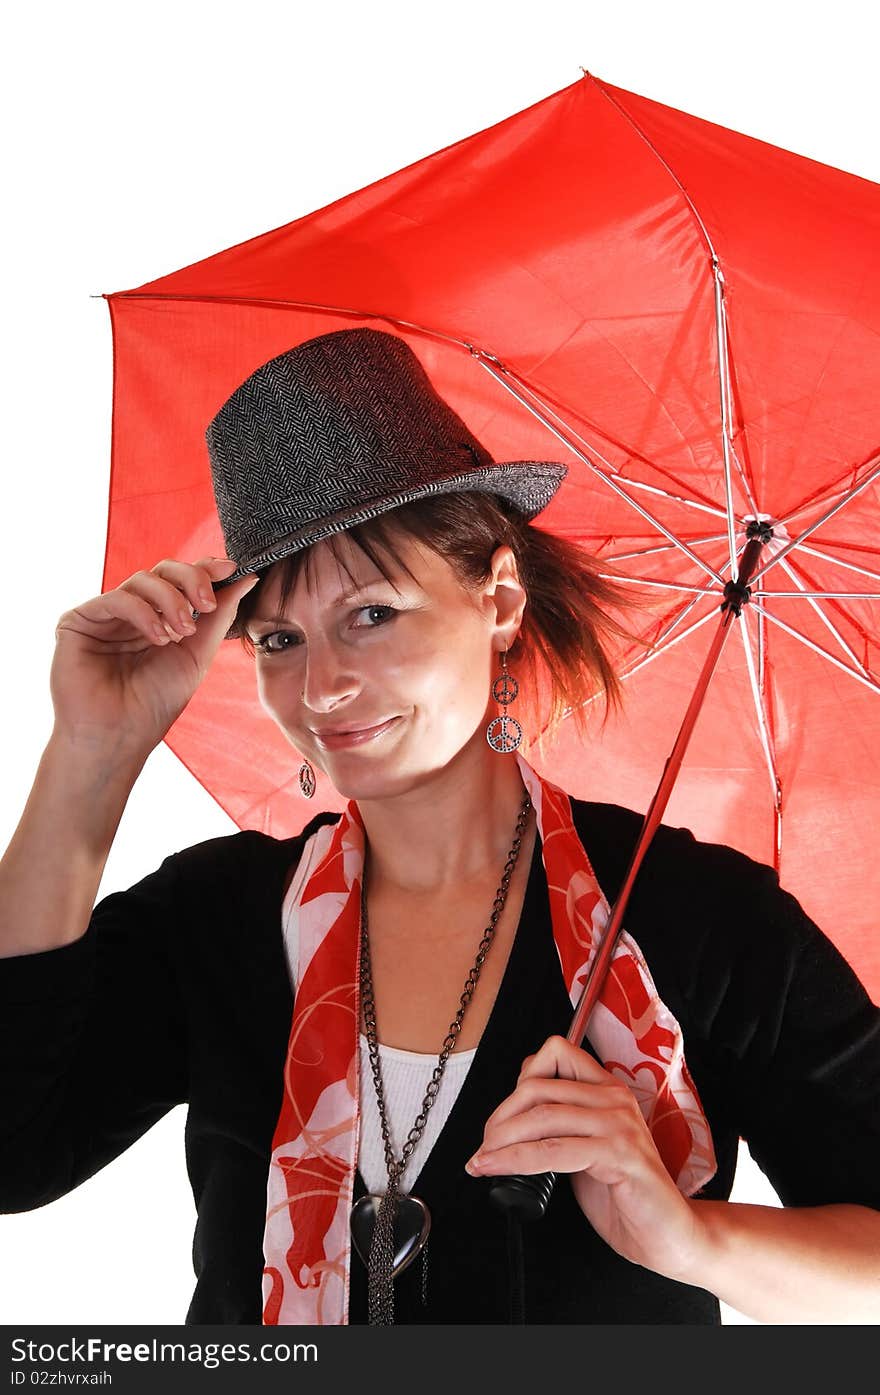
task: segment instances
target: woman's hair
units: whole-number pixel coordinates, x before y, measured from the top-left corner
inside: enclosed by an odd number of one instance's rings
[[[511,547],[527,600],[519,636],[510,651],[511,672],[520,679],[520,699],[525,696],[539,739],[571,712],[582,732],[586,729],[588,703],[601,692],[605,695],[604,727],[611,708],[622,709],[622,687],[609,651],[609,640],[618,638],[649,647],[605,612],[606,608],[651,610],[651,603],[633,587],[606,578],[624,575],[570,541],[535,527],[498,495],[469,491],[424,497],[347,529],[345,535],[358,545],[388,581],[390,560],[406,573],[410,571],[397,550],[401,533],[413,538],[445,557],[466,587],[475,587],[489,578],[493,551],[505,544]],[[261,581],[245,595],[238,609],[234,630],[249,655],[255,647],[246,630],[271,567],[260,569]],[[282,612],[311,549],[304,549],[271,565],[279,567]],[[340,549],[334,548],[338,563],[346,567]],[[331,535],[328,541],[332,546],[340,535]]]

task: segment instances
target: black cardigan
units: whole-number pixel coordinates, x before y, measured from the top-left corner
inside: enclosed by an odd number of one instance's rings
[[[309,833],[336,815],[320,815],[299,835],[282,841],[250,830],[208,840],[171,855],[136,885],[100,900],[81,939],[62,948],[0,960],[0,1063],[0,1211],[27,1211],[65,1194],[117,1156],[173,1106],[187,1101],[186,1158],[198,1214],[192,1253],[197,1282],[186,1323],[260,1324],[267,1172],[293,1008],[279,916],[285,876]],[[740,1135],[786,1205],[851,1202],[880,1208],[880,1013],[837,951],[768,868],[723,845],[698,842],[688,830],[660,826],[639,873],[624,922],[645,956],[661,997],[682,1025],[687,1063],[712,1129],[719,1169],[700,1195],[729,1197]],[[395,1281],[396,1322],[493,1324],[511,1320],[506,1220],[488,1203],[488,1180],[468,1177],[463,1164],[480,1143],[485,1119],[513,1088],[523,1060],[552,1033],[566,1033],[572,1012],[553,942],[540,846],[537,840],[520,925],[488,1024],[452,1112],[412,1188],[432,1209],[426,1308],[422,1306],[419,1261]],[[592,1232],[562,1175],[545,1218],[523,1229],[526,1321],[530,1323],[718,1323],[716,1297],[623,1260]],[[613,904],[643,818],[617,805],[571,801],[576,825],[608,902]],[[366,1322],[366,1270],[353,1254],[349,1321]],[[366,1189],[357,1172],[356,1197]]]

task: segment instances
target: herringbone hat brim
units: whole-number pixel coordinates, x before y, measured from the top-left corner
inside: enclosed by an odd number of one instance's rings
[[[205,431],[213,484],[227,555],[237,563],[234,573],[213,584],[215,590],[349,528],[420,498],[471,490],[499,495],[530,520],[548,505],[568,470],[561,462],[531,461],[496,462],[434,387],[412,348],[398,336],[372,328],[335,331],[306,341],[258,367],[230,396]],[[234,624],[226,638],[238,636]]]

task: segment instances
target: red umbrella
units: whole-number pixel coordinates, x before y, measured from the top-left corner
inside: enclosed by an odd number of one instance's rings
[[[109,295],[115,361],[112,468],[104,590],[163,555],[192,559],[223,552],[203,432],[222,402],[255,367],[308,337],[368,322],[406,337],[440,391],[497,459],[566,459],[570,477],[538,523],[575,539],[650,590],[658,604],[634,622],[653,647],[620,649],[627,711],[584,743],[568,721],[535,764],[577,796],[648,808],[717,627],[724,588],[753,518],[773,529],[752,579],[753,593],[721,655],[664,818],[771,864],[880,1000],[880,946],[874,933],[878,875],[862,854],[862,832],[880,819],[880,679],[878,673],[880,473],[880,186],[611,86],[585,73],[583,79],[513,116],[303,218],[135,289]],[[316,810],[342,804],[322,779],[310,806],[300,800],[295,754],[258,704],[251,660],[230,642],[166,739],[171,748],[239,826],[288,837]]]

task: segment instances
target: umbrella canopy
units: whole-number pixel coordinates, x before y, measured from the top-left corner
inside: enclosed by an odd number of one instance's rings
[[[742,552],[749,518],[766,518],[774,529],[742,616],[722,655],[664,818],[771,864],[880,1000],[877,871],[863,852],[865,832],[880,818],[880,546],[880,186],[611,86],[586,73],[581,80],[515,115],[303,218],[137,288],[108,296],[115,350],[112,462],[104,590],[165,555],[189,560],[223,552],[203,432],[220,405],[255,367],[310,336],[368,323],[406,337],[439,390],[496,459],[557,459],[569,462],[569,479],[538,521],[629,572],[658,604],[630,625],[654,646],[619,650],[627,711],[585,742],[569,720],[535,764],[577,796],[648,808],[711,641],[733,555]],[[317,809],[342,805],[321,777],[311,806],[298,796],[297,757],[258,704],[251,659],[229,642],[166,739],[171,748],[239,826],[288,837]]]

